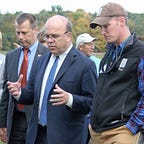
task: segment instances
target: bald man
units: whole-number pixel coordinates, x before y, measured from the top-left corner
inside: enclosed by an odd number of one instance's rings
[[[55,15],[47,20],[45,27],[46,27],[46,33],[44,38],[48,43],[48,47],[51,52],[39,58],[34,70],[26,87],[27,88],[21,88],[21,94],[20,92],[20,88],[22,77],[21,75],[17,82],[8,82],[8,87],[9,91],[18,101],[26,104],[34,102],[33,107],[33,111],[30,123],[28,128],[27,135],[27,144],[86,144],[87,138],[88,127],[87,126],[87,115],[90,110],[92,100],[95,90],[97,78],[94,62],[80,52],[73,46],[72,41],[72,25],[70,21],[65,17],[59,15]],[[46,81],[51,73],[52,66],[54,62],[58,57],[58,65],[57,65],[53,81],[51,85],[49,92],[45,92],[47,85],[48,85]],[[46,102],[46,114],[42,114],[44,102]],[[48,96],[45,100],[45,93]],[[43,117],[45,120],[43,121]]]

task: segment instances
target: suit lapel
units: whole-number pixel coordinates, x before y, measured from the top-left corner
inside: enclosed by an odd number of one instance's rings
[[[41,56],[41,48],[42,48],[40,44],[38,42],[37,50],[35,56],[35,60],[36,58]]]
[[[60,69],[59,70],[54,82],[54,84],[58,82],[59,80],[69,68],[70,66],[71,68],[71,66],[75,61],[77,57],[76,51],[75,48],[72,48],[66,57]]]
[[[75,61],[77,57],[76,49],[74,48],[72,48],[66,57],[60,69],[59,70],[57,75],[53,83],[53,86],[52,87],[57,83],[64,74]],[[46,68],[51,55],[52,54],[50,54],[46,55],[45,58],[44,56],[42,61],[41,59],[42,63],[39,71],[39,75],[37,81],[38,79],[39,84],[37,85],[40,85],[36,87],[39,88],[36,90],[40,92],[41,90],[40,84],[41,86],[42,84],[43,78],[45,71]],[[40,96],[40,94],[37,95]]]
[[[35,54],[32,66],[32,68],[35,63],[37,58],[41,56],[41,48],[42,48],[38,42],[37,51],[36,49],[36,54]]]
[[[36,84],[38,84],[37,89],[38,92],[40,93],[41,92],[41,88],[42,84],[45,71],[46,68],[51,55],[50,53],[46,55],[45,55],[41,61],[43,63],[40,63],[41,68],[40,66],[39,70],[39,74],[37,78],[38,83]],[[40,94],[38,94],[38,98],[40,95]]]
[[[14,54],[14,58],[13,56],[15,62],[14,63],[16,64],[12,65],[12,67],[13,71],[12,71],[14,75],[12,79],[14,79],[15,82],[18,78],[19,77],[18,72],[19,59],[21,51],[21,48],[17,48],[19,49],[16,49],[16,53],[18,54]]]

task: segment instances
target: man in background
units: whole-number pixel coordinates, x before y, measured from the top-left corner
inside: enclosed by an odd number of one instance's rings
[[[45,47],[37,40],[38,24],[37,20],[35,16],[29,13],[21,13],[16,17],[15,22],[15,27],[17,39],[18,42],[20,47],[17,48],[7,53],[6,58],[5,66],[4,79],[4,89],[1,100],[0,107],[0,136],[2,141],[7,143],[10,144],[25,144],[26,134],[27,127],[31,113],[32,107],[32,105],[27,106],[18,104],[12,97],[9,93],[9,92],[7,88],[7,81],[16,81],[21,73],[22,66],[25,59],[27,60],[26,81],[28,81],[31,71],[33,68],[34,63],[36,62],[36,58],[37,58],[48,51],[49,50]]]
[[[92,37],[91,35],[87,33],[83,33],[83,34],[78,35],[76,39],[76,48],[82,52],[83,54],[89,58],[94,61],[96,69],[97,75],[98,78],[99,71],[100,59],[95,56],[93,56],[94,51],[95,47],[95,43],[97,39],[97,38]],[[90,134],[89,130],[88,128],[88,133],[87,144],[89,143],[91,137]],[[91,128],[89,125],[90,123],[90,112],[88,115],[88,127]]]
[[[37,34],[37,38],[39,41],[40,43],[41,41],[41,45],[42,44],[47,47],[48,47],[47,41],[44,39],[45,33],[45,27],[42,27],[38,33]]]
[[[94,61],[96,67],[97,75],[98,77],[99,71],[100,59],[93,55],[94,54],[95,44],[94,44],[97,39],[97,38],[92,37],[91,35],[87,33],[82,33],[84,34],[80,34],[76,39],[76,48],[78,49],[88,57],[92,60]]]

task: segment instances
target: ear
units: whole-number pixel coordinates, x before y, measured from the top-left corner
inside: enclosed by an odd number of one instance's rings
[[[67,41],[71,41],[73,37],[73,36],[71,32],[68,32],[64,35],[67,37]]]
[[[120,25],[122,28],[125,24],[126,26],[126,21],[125,17],[119,17]]]
[[[79,50],[82,51],[83,49],[83,45],[79,45]]]
[[[37,32],[39,31],[37,27],[34,28],[35,33],[39,33]]]

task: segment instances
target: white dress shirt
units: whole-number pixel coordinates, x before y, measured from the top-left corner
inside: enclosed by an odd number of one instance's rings
[[[3,89],[3,82],[4,78],[3,80],[4,77],[3,75],[4,73],[5,58],[5,55],[1,54],[0,55],[0,100],[2,95]]]
[[[51,56],[48,64],[45,71],[42,84],[40,97],[39,106],[39,116],[40,114],[41,108],[44,94],[47,81],[50,71],[55,60],[56,56],[55,56],[52,54]],[[57,66],[56,72],[54,78],[54,80],[59,70],[62,65],[62,64],[70,50],[71,50],[72,46],[72,44],[64,53],[59,56],[58,63],[58,68]],[[70,94],[68,102],[66,105],[70,107],[72,106],[73,98],[71,94]]]

